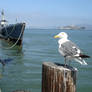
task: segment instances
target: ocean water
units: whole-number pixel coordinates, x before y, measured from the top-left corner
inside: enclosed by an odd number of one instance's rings
[[[83,66],[76,62],[72,62],[71,65],[72,66],[76,67],[78,69],[77,76],[77,82],[76,89],[77,87],[77,92],[90,92],[92,91],[92,31],[90,30],[83,31],[77,30],[65,30],[47,29],[33,29],[29,30],[25,30],[24,36],[23,39],[23,46],[21,50],[18,46],[17,46],[11,49],[4,49],[9,47],[13,44],[9,44],[4,41],[0,40],[0,58],[4,59],[7,58],[13,58],[13,61],[9,63],[3,68],[1,64],[0,65],[0,87],[2,91],[3,92],[12,92],[15,90],[25,90],[33,92],[41,92],[41,80],[42,74],[41,76],[42,70],[42,63],[45,62],[51,62],[64,63],[64,61],[63,57],[59,54],[58,49],[58,42],[57,44],[58,39],[54,39],[53,37],[60,32],[63,31],[67,32],[69,35],[69,39],[76,43],[81,49],[84,52],[90,56],[91,56],[91,58],[90,59],[86,59],[86,61],[88,64],[87,66]]]

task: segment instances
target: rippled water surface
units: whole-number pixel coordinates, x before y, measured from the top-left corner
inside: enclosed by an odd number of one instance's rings
[[[42,63],[46,61],[47,62],[51,61],[49,62],[65,63],[62,61],[64,61],[63,57],[58,53],[58,42],[57,44],[58,39],[54,39],[53,36],[64,30],[46,29],[41,30],[37,29],[33,29],[29,30],[25,30],[23,41],[23,45],[22,49],[16,46],[15,48],[9,49],[4,49],[10,46],[12,45],[10,44],[8,44],[3,41],[0,41],[0,58],[4,59],[7,58],[13,58],[13,61],[7,64],[4,68],[4,70],[3,71],[1,64],[0,67],[0,73],[2,74],[2,78],[0,78],[0,87],[2,91],[3,92],[11,92],[18,89],[21,90],[27,90],[33,92],[41,92],[41,77],[42,67]],[[65,31],[69,34],[69,39],[76,43],[81,49],[83,51],[87,54],[91,56],[91,58],[86,60],[86,61],[88,64],[88,66],[82,66],[79,64],[73,61],[71,65],[78,68],[77,77],[77,92],[91,92],[92,90],[92,31],[86,30],[88,31],[70,30]]]

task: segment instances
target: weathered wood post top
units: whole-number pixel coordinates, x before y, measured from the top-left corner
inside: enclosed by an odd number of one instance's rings
[[[76,92],[76,70],[77,72],[76,68],[70,67],[72,66],[66,66],[65,68],[64,64],[60,64],[51,62],[44,62],[42,65],[42,92]]]

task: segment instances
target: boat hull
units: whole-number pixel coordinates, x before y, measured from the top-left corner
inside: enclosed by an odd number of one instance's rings
[[[22,43],[24,31],[25,27],[25,23],[19,23],[15,24],[12,24],[1,28],[0,30],[0,34],[1,36],[0,37],[4,39],[12,42],[18,44],[16,45],[21,45]]]

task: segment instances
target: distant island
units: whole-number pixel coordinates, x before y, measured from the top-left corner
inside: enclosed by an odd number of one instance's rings
[[[67,26],[59,27],[59,29],[66,30],[83,30],[87,28],[83,26],[81,27],[74,25],[71,25]]]
[[[26,29],[42,29],[40,30],[47,29],[54,29],[67,30],[92,30],[92,25],[88,24],[76,24],[78,25],[73,25],[59,26],[27,26]]]

